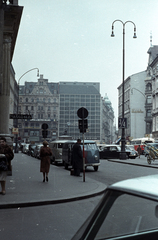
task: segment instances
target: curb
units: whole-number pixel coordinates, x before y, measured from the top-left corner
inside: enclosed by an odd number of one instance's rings
[[[139,163],[125,162],[127,160],[123,161],[119,161],[111,159],[109,159],[107,160],[112,162],[119,163],[132,165],[145,167],[156,168],[158,168],[158,164],[157,166],[149,165],[144,165]]]
[[[89,195],[74,197],[65,199],[49,200],[42,201],[36,202],[30,202],[16,203],[0,204],[0,209],[4,209],[17,208],[22,208],[31,207],[40,206],[49,205],[65,203],[70,202],[82,200],[93,197],[100,195],[104,193],[106,188],[103,190],[101,190],[96,193],[89,194]]]

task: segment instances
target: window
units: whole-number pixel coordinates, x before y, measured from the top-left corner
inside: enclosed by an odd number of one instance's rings
[[[151,91],[152,90],[152,86],[151,83],[148,83],[146,86],[146,90]]]
[[[26,102],[28,102],[28,98],[26,98]]]
[[[151,109],[148,109],[146,112],[146,116],[149,117],[151,117]]]
[[[147,103],[150,104],[152,102],[151,95],[147,96]]]
[[[34,106],[31,106],[31,110],[34,110]]]
[[[25,110],[28,110],[28,106],[27,107],[26,105]]]
[[[43,89],[41,87],[39,90],[40,95],[41,94],[43,94]]]

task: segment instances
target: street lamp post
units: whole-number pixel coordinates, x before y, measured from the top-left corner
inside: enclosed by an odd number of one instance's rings
[[[19,78],[18,83],[18,90],[17,105],[17,110],[16,111],[18,115],[19,105],[19,86],[21,78],[29,72],[35,70],[36,69],[37,71],[37,78],[39,75],[39,69],[38,68],[33,68],[27,71]],[[16,134],[16,142],[15,149],[15,153],[18,153],[18,134]],[[18,128],[18,117],[16,120],[16,128]]]
[[[117,21],[122,23],[123,27],[123,71],[122,78],[123,76],[122,83],[122,121],[124,121],[124,84],[125,62],[125,25],[128,23],[132,23],[134,26],[134,34],[133,38],[137,38],[136,33],[136,25],[131,21],[122,22],[123,21],[116,19],[118,20],[115,20],[112,24],[112,30],[111,37],[112,37],[116,36],[114,34],[114,23],[117,22]],[[121,150],[120,159],[126,159],[125,144],[125,127],[122,127],[121,145]]]

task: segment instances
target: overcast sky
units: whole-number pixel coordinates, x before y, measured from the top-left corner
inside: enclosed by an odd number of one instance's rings
[[[150,46],[150,34],[152,31],[152,45],[158,45],[158,0],[63,0],[19,0],[19,5],[24,7],[16,44],[12,63],[16,73],[16,81],[27,71],[35,67],[39,68],[41,74],[51,82],[68,81],[95,82],[100,82],[100,92],[103,98],[106,92],[111,102],[117,120],[118,114],[118,92],[117,88],[122,82],[122,67],[123,25],[119,22],[115,22],[114,27],[115,38],[111,38],[111,27],[114,20],[118,19],[124,22],[128,21],[132,21],[136,24],[137,32],[137,39],[133,39],[133,24],[129,23],[125,24],[125,78],[133,74],[146,70],[148,62],[148,56],[147,52]],[[36,71],[31,71],[21,78],[20,84],[24,84],[25,81],[37,81]]]

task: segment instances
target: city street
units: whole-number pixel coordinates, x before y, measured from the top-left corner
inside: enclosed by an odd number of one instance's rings
[[[40,239],[67,240],[71,238],[97,204],[101,197],[101,195],[83,200],[64,203],[52,205],[41,206],[35,207],[17,208],[11,209],[0,209],[1,216],[0,231],[0,235],[3,240],[9,240],[7,239],[17,240]],[[158,168],[145,167],[136,165],[132,165],[123,163],[114,162],[106,160],[101,160],[101,164],[97,172],[93,171],[92,168],[88,168],[86,172],[86,176],[88,180],[90,179],[99,181],[108,185],[117,181],[125,179],[134,177],[147,175],[152,174],[157,174]],[[62,165],[58,167],[51,165],[51,172],[57,171],[59,168],[64,174],[68,172]],[[24,157],[28,159],[28,162],[32,161],[35,166],[39,167],[39,160],[33,159],[30,157],[25,155]],[[158,167],[158,162],[155,161],[154,166]],[[144,156],[141,156],[142,160],[146,160]],[[26,185],[23,185],[24,190]],[[14,161],[13,166],[14,168]]]

